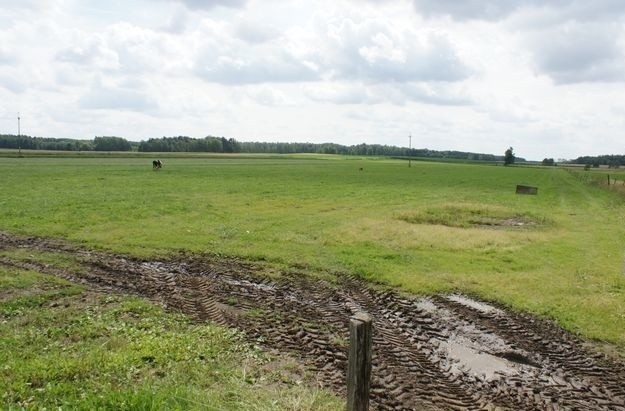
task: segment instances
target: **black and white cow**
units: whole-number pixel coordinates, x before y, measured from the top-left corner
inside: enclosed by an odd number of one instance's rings
[[[153,160],[153,169],[156,170],[162,168],[163,163],[161,162],[163,161],[156,159],[158,160]]]

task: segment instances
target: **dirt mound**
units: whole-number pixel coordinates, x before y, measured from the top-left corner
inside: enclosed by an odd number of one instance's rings
[[[285,274],[273,281],[262,275],[260,268],[235,260],[188,256],[176,260],[144,261],[82,249],[60,241],[15,238],[0,233],[0,249],[19,248],[69,253],[77,256],[89,268],[78,273],[31,262],[1,258],[0,263],[43,271],[102,289],[134,293],[148,297],[201,320],[209,320],[241,329],[249,339],[270,349],[293,352],[316,371],[322,384],[344,395],[347,363],[348,322],[351,315],[360,309],[368,312],[374,317],[374,345],[371,404],[373,409],[536,409],[625,410],[625,364],[587,351],[582,342],[552,324],[528,315],[509,312],[501,308],[457,294],[424,298],[406,298],[392,291],[377,291],[356,277],[342,276],[334,283],[295,274]]]

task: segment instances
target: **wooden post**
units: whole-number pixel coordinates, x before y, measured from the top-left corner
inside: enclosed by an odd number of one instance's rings
[[[350,332],[350,341],[348,363],[347,388],[348,392],[347,405],[347,411],[367,411],[369,407],[369,393],[371,373],[372,322],[372,317],[368,314],[363,312],[359,312],[350,318],[349,330]]]
[[[412,156],[411,149],[411,135],[409,135],[409,154],[408,152],[409,156],[409,167],[411,167],[411,154]]]

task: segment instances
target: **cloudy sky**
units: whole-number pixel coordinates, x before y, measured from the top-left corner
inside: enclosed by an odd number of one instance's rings
[[[389,144],[407,147],[410,133],[413,147],[502,154],[511,145],[519,156],[531,159],[572,158],[582,155],[625,153],[625,0],[333,0],[329,1],[277,0],[34,0],[0,1],[0,133],[17,133],[17,112],[21,113],[23,134],[54,137],[91,138],[97,135],[117,135],[133,140],[176,135],[233,137],[241,141],[281,141]]]

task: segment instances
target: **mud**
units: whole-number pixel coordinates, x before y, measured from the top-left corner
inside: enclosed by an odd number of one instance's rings
[[[390,410],[416,409],[423,410],[625,410],[625,363],[591,351],[578,339],[549,322],[458,294],[421,298],[401,296],[393,291],[381,291],[353,276],[338,276],[333,283],[295,273],[284,273],[276,280],[264,275],[262,267],[236,260],[204,256],[185,256],[159,261],[146,261],[84,249],[64,242],[30,238],[19,238],[0,233],[0,249],[24,248],[73,254],[84,266],[80,273],[27,261],[19,261],[1,256],[0,264],[39,270],[102,290],[138,294],[159,302],[170,309],[180,310],[200,321],[208,320],[242,330],[249,340],[268,349],[291,353],[316,372],[320,383],[344,396],[349,316],[362,309],[374,317],[374,345],[371,399],[371,409]]]

